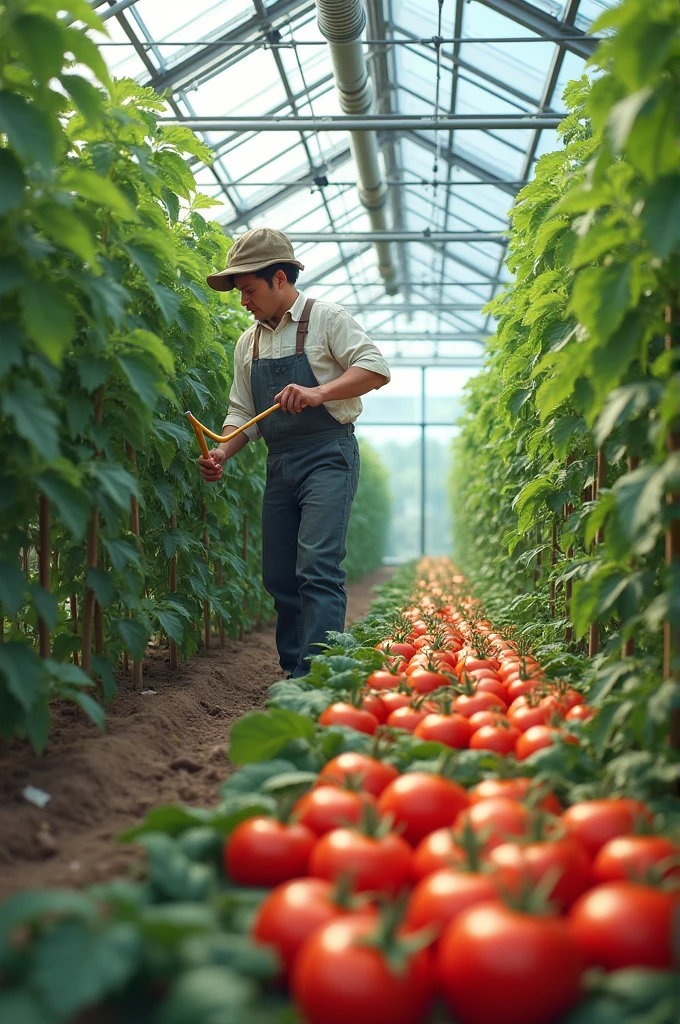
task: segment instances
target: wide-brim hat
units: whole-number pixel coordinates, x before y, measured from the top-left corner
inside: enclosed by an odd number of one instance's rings
[[[304,271],[304,265],[296,259],[291,241],[283,232],[268,228],[255,228],[243,234],[235,241],[228,255],[226,269],[209,275],[206,280],[212,289],[219,291],[227,291],[235,288],[234,279],[235,275],[252,273],[277,263],[290,263]]]

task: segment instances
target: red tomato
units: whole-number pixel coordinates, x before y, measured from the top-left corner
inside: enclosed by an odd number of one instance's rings
[[[628,967],[670,968],[673,963],[672,920],[679,903],[678,896],[647,886],[618,880],[600,885],[583,894],[570,910],[569,919],[571,932],[589,963],[611,970]]]
[[[414,735],[426,741],[437,741],[455,749],[466,749],[473,731],[467,719],[461,715],[455,713],[450,715],[442,714],[429,714],[419,723],[414,731]]]
[[[466,656],[464,664],[465,671],[470,671],[476,669],[480,669],[487,668],[496,671],[500,668],[500,664],[496,659],[490,658],[481,658],[473,656]]]
[[[540,705],[532,707],[526,704],[511,709],[517,704],[516,700],[508,711],[508,720],[521,732],[525,732],[530,728],[537,725],[543,725],[547,723],[549,716],[549,709]]]
[[[367,686],[372,689],[381,690],[389,690],[397,687],[400,683],[400,675],[386,670],[376,670],[370,674],[367,680]]]
[[[453,703],[453,710],[469,718],[473,714],[479,711],[488,710],[493,710],[505,712],[506,708],[505,702],[495,694],[480,691],[471,695],[465,694],[461,694]]]
[[[521,734],[516,727],[500,724],[494,725],[486,725],[475,731],[470,740],[469,745],[470,749],[485,749],[502,754],[509,754],[514,752],[516,743]]]
[[[450,686],[451,682],[448,676],[443,673],[423,668],[419,668],[409,675],[410,684],[417,693],[428,693],[441,687]]]
[[[381,698],[383,704],[387,710],[388,715],[397,708],[410,706],[412,699],[410,694],[393,691],[383,691]]]
[[[395,833],[389,832],[380,838],[368,836],[350,828],[339,828],[324,834],[315,844],[309,860],[309,875],[334,882],[347,875],[350,879],[355,892],[380,892],[395,896],[410,882],[412,852],[407,842]]]
[[[437,829],[424,838],[415,848],[412,859],[412,877],[417,881],[439,870],[464,864],[466,859],[464,852],[456,843],[452,827]]]
[[[348,824],[357,824],[360,820],[367,802],[375,803],[375,797],[367,793],[358,793],[329,784],[317,786],[297,801],[293,808],[293,815],[296,820],[309,828],[318,836],[322,835],[331,830]]]
[[[403,836],[412,846],[416,846],[423,838],[436,829],[452,824],[460,812],[470,804],[466,791],[459,785],[440,776],[423,772],[411,772],[403,775],[386,787],[379,800],[379,807],[382,814],[392,814],[396,827],[401,827]]]
[[[473,805],[459,815],[455,823],[454,833],[459,837],[467,825],[476,833],[479,833],[487,852],[514,836],[521,836],[526,833],[530,820],[530,812],[523,804],[508,797],[499,796],[487,799]]]
[[[344,785],[349,781],[358,781],[364,791],[378,797],[387,785],[398,777],[399,773],[393,766],[364,754],[356,752],[345,752],[328,761],[320,773],[319,784],[327,783]]]
[[[423,710],[418,710],[409,706],[397,708],[389,714],[387,720],[387,725],[391,727],[404,729],[412,733],[419,723],[427,716],[427,712]]]
[[[520,735],[516,745],[516,756],[518,760],[524,760],[538,750],[553,745],[557,740],[578,744],[577,738],[559,729],[552,728],[546,725],[535,725]]]
[[[598,709],[582,704],[578,704],[570,708],[565,717],[567,721],[588,721],[596,715]]]
[[[326,726],[335,725],[342,725],[367,734],[374,734],[379,724],[379,720],[369,712],[344,702],[336,702],[325,709],[318,718],[319,723]]]
[[[549,900],[561,911],[568,909],[574,902],[591,884],[590,859],[585,849],[573,839],[565,838],[532,843],[523,846],[516,843],[504,843],[489,852],[489,863],[500,870],[503,881],[513,889],[520,890],[523,881],[536,885],[548,876],[554,879],[554,884],[548,896]]]
[[[421,1024],[427,1015],[433,988],[432,969],[428,952],[424,951],[408,957],[404,970],[397,974],[391,969],[379,948],[364,941],[377,931],[375,918],[367,914],[338,918],[314,932],[302,947],[296,961],[292,981],[294,999],[307,1024],[376,1024],[380,1019],[394,1024]]]
[[[380,697],[370,693],[363,696],[362,701],[362,709],[374,715],[380,724],[385,723],[388,713],[387,708]]]
[[[334,902],[334,886],[325,880],[314,878],[302,878],[283,883],[268,894],[260,905],[253,925],[252,936],[256,942],[273,947],[279,954],[285,974],[290,971],[302,943],[320,926],[348,912]]]
[[[579,1000],[581,992],[582,957],[565,921],[555,917],[538,917],[512,910],[499,903],[484,903],[462,912],[445,930],[440,940],[437,955],[438,978],[446,1003],[459,1024],[545,1024],[557,1020]]]
[[[593,877],[599,882],[626,880],[637,882],[644,882],[649,874],[668,858],[678,856],[680,849],[667,837],[655,835],[630,835],[617,837],[606,842],[599,850],[593,864]],[[663,877],[680,877],[680,867],[676,865],[669,865],[662,871]]]
[[[497,725],[507,720],[505,716],[502,712],[490,710],[475,712],[468,720],[474,732],[483,726],[488,725]]]
[[[403,642],[392,642],[388,641],[381,647],[391,656],[401,655],[408,662],[416,653],[416,649],[412,644]]]
[[[523,695],[541,689],[542,682],[533,678],[523,680],[518,677],[504,680],[507,689],[508,699],[512,701]]]
[[[482,692],[486,692],[494,694],[507,706],[508,700],[507,690],[500,681],[492,678],[485,677],[475,682],[475,690],[477,693]]]
[[[635,831],[637,823],[642,820],[652,820],[652,814],[642,802],[628,798],[582,801],[569,807],[562,815],[561,822],[566,831],[583,845],[590,853],[593,858],[605,843],[618,836],[629,835]]]
[[[417,884],[410,897],[406,912],[405,923],[409,931],[416,931],[427,926],[435,926],[438,934],[465,909],[479,903],[499,899],[498,882],[492,875],[445,868],[428,875]]]
[[[259,816],[250,818],[238,824],[227,840],[223,853],[224,867],[232,881],[240,885],[266,887],[275,885],[306,874],[310,855],[316,839],[315,834],[303,824],[284,824],[272,818]]]
[[[474,804],[492,797],[502,796],[520,801],[525,801],[536,784],[531,778],[527,777],[485,779],[473,787],[469,792],[470,802]],[[538,807],[546,812],[557,815],[561,813],[562,807],[553,793],[547,793],[538,801]],[[537,789],[542,790],[541,785]]]

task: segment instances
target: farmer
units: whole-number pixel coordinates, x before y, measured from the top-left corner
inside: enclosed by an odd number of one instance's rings
[[[279,401],[281,409],[198,460],[204,481],[217,482],[222,477],[224,464],[250,441],[264,436],[268,451],[262,522],[264,586],[274,599],[277,614],[276,641],[282,669],[287,675],[301,677],[309,671],[309,658],[319,651],[313,644],[325,642],[327,631],[344,631],[346,610],[345,573],[341,568],[351,507],[359,479],[359,453],[353,425],[363,408],[359,397],[389,382],[389,369],[379,350],[344,309],[328,301],[308,299],[295,286],[302,269],[286,234],[269,228],[254,228],[239,238],[230,250],[226,270],[208,276],[208,284],[217,291],[239,290],[242,304],[257,321],[238,339],[234,359],[234,376],[223,433],[234,430]]]

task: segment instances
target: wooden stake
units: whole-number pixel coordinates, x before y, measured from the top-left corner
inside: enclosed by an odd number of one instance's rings
[[[88,588],[85,598],[83,617],[82,655],[82,668],[88,675],[91,671],[92,655],[92,644],[95,598],[94,590]],[[98,558],[98,537],[99,515],[98,509],[94,509],[91,515],[88,531],[87,552],[87,568],[97,568]]]
[[[40,543],[38,551],[39,565],[39,584],[47,593],[51,593],[51,554],[50,533],[51,521],[49,503],[45,495],[41,495],[39,501],[39,523]],[[49,630],[48,625],[41,616],[38,620],[39,638],[39,649],[41,658],[49,658],[51,653]]]
[[[169,574],[169,588],[172,593],[176,593],[177,589],[177,556],[175,551],[170,563]],[[177,669],[178,665],[178,650],[176,641],[170,638],[169,647],[169,664],[171,669]],[[177,528],[177,516],[174,512],[171,516],[170,525],[173,530]]]
[[[206,651],[210,649],[211,643],[211,614],[209,601],[206,599],[203,604],[204,645]],[[206,561],[209,566],[209,533],[207,523],[207,508],[204,500],[202,502],[202,520],[204,524],[203,537],[203,544],[206,555]]]
[[[665,538],[665,562],[667,571],[677,573],[680,569],[680,519],[676,517],[680,509],[680,491],[669,491],[666,496],[666,501],[675,517],[670,519]],[[674,679],[677,685],[680,681],[680,674],[677,667],[677,661],[680,657],[680,625],[665,620],[663,632],[663,679]],[[665,318],[668,330],[665,336],[665,348],[668,352],[677,346],[678,340],[674,335],[678,333],[678,324],[680,320],[680,304],[676,303],[675,308],[666,307]],[[680,751],[680,708],[676,707],[671,711],[670,734],[671,747]],[[676,416],[666,438],[667,447],[670,452],[680,451],[680,416]]]

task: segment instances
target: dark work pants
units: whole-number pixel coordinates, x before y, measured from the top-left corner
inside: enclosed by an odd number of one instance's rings
[[[320,652],[312,645],[325,642],[327,631],[344,631],[346,609],[345,572],[339,567],[346,554],[346,536],[352,502],[357,489],[359,474],[359,453],[356,438],[351,435],[320,440],[313,444],[295,445],[284,451],[269,451],[263,506],[263,578],[265,587],[274,599],[277,615],[276,642],[283,671],[298,677],[308,673],[310,657]]]

